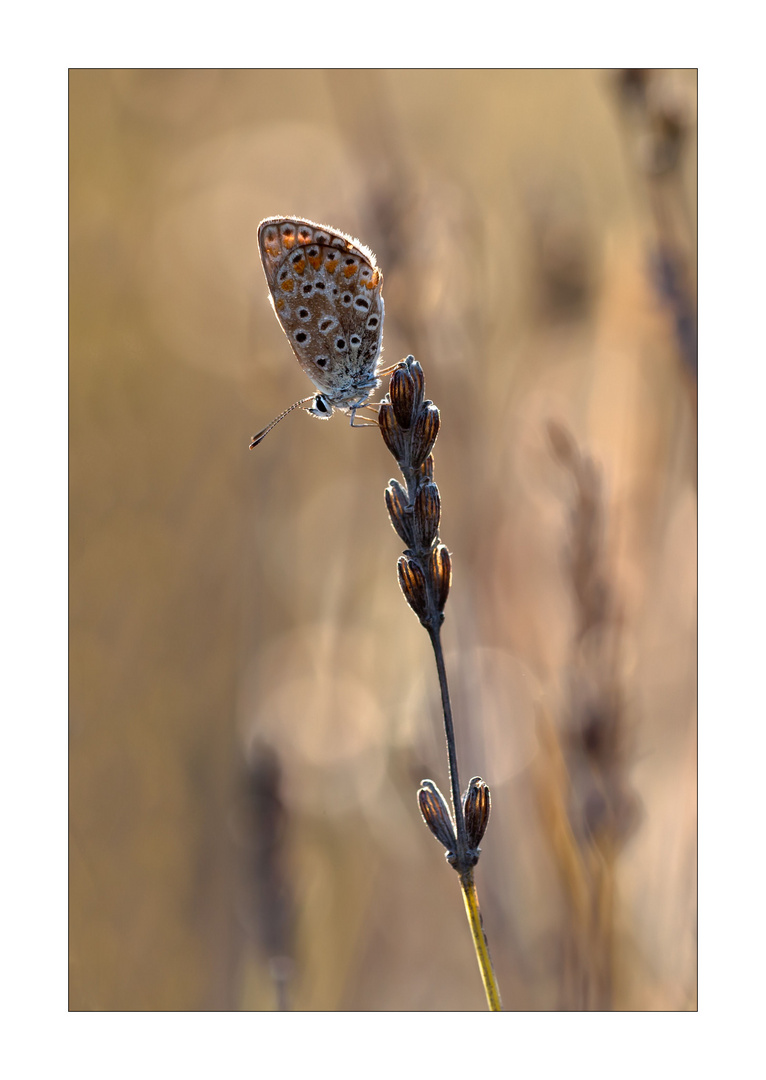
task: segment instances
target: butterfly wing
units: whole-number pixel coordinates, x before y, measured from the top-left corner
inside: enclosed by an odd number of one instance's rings
[[[381,351],[384,305],[381,293],[383,278],[371,251],[350,237],[321,225],[303,220],[275,217],[263,220],[258,229],[259,249],[274,311],[302,368],[331,405],[342,408],[350,406],[365,398],[377,384],[375,373]]]

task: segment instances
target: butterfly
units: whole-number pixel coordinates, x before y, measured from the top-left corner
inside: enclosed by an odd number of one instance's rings
[[[273,427],[296,408],[310,401],[307,413],[327,420],[336,409],[350,414],[353,427],[356,412],[365,405],[380,382],[379,360],[381,355],[384,312],[382,292],[383,277],[371,250],[350,236],[335,229],[303,219],[277,216],[264,219],[258,226],[258,246],[273,309],[301,366],[318,391],[294,403],[251,439],[251,448],[256,447]]]

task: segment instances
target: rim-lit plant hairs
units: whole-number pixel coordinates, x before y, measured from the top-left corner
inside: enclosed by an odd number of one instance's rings
[[[490,790],[480,777],[473,777],[461,796],[450,698],[440,634],[452,576],[452,557],[439,537],[441,510],[440,494],[434,479],[433,449],[440,427],[440,412],[432,401],[425,399],[425,381],[421,365],[410,355],[392,371],[388,392],[380,404],[378,422],[385,444],[398,463],[404,483],[392,478],[385,491],[386,504],[393,527],[406,546],[397,563],[399,581],[404,597],[429,635],[435,658],[440,688],[447,748],[452,810],[433,780],[423,779],[417,795],[422,816],[433,835],[445,847],[447,861],[458,873],[472,937],[490,1011],[501,1011],[502,1006],[481,917],[473,874],[490,814]]]

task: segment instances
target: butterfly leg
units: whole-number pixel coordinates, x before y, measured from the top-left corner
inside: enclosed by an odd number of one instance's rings
[[[377,428],[378,424],[376,420],[371,422],[363,419],[363,423],[355,423],[356,413],[359,409],[366,408],[371,408],[378,407],[381,403],[366,403],[363,405],[357,406],[350,408],[351,417],[350,422],[350,426],[356,428]]]

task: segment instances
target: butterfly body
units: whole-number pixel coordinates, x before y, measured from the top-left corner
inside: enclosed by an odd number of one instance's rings
[[[258,229],[259,250],[269,290],[272,306],[300,364],[317,389],[308,412],[325,419],[336,409],[351,413],[352,423],[356,410],[362,407],[379,384],[378,365],[382,349],[384,302],[381,294],[383,279],[372,252],[350,236],[328,227],[302,219],[275,216],[261,222]]]

